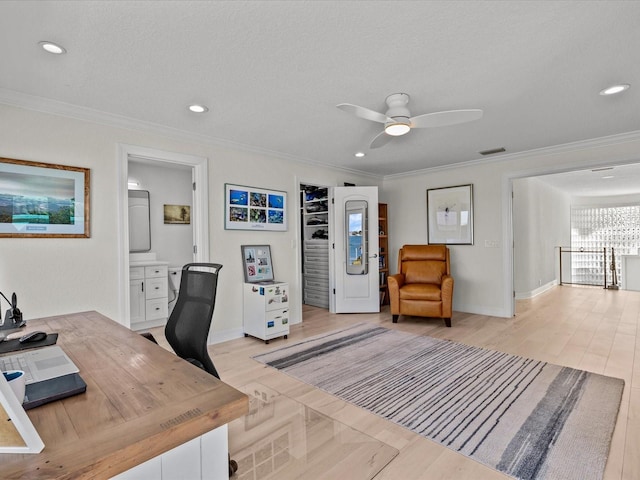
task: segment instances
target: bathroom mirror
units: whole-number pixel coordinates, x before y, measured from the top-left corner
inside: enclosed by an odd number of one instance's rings
[[[346,222],[345,229],[347,245],[346,253],[347,257],[346,262],[346,270],[347,274],[356,275],[366,275],[368,272],[368,253],[367,234],[368,230],[367,219],[367,210],[368,206],[366,201],[362,200],[354,201],[350,200],[345,203],[345,218]]]
[[[151,250],[150,215],[150,209],[149,192],[141,190],[128,190],[128,197],[129,235],[129,249],[130,253],[139,252],[146,252]]]

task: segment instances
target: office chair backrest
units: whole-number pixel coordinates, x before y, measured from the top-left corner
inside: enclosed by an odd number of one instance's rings
[[[207,340],[215,305],[218,273],[222,266],[221,264],[204,263],[193,263],[183,266],[180,287],[176,304],[165,326],[165,337],[172,348],[178,356],[191,362],[218,378],[220,377],[207,351]],[[193,270],[194,268],[205,268],[210,271]]]

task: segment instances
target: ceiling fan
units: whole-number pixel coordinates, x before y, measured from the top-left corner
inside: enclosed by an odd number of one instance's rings
[[[344,111],[351,113],[361,118],[384,124],[384,130],[373,139],[370,145],[371,149],[381,147],[397,136],[405,135],[413,128],[427,128],[447,126],[477,120],[483,117],[483,111],[479,109],[451,110],[424,114],[412,117],[407,106],[410,96],[404,93],[396,93],[388,96],[385,101],[389,109],[383,114],[364,107],[346,103],[338,104],[337,107]]]

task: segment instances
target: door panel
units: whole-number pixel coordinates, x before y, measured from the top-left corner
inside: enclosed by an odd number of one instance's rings
[[[378,214],[378,187],[334,187],[333,192],[333,240],[332,257],[335,293],[332,295],[331,312],[338,313],[379,312],[379,306]]]

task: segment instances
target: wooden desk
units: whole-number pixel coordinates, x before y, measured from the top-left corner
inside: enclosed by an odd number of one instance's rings
[[[107,479],[166,452],[244,415],[248,410],[247,396],[139,335],[96,312],[85,312],[27,321],[27,329],[59,333],[58,343],[79,368],[80,374],[87,384],[86,393],[26,411],[45,444],[44,450],[38,454],[0,454],[0,476],[4,479]]]

